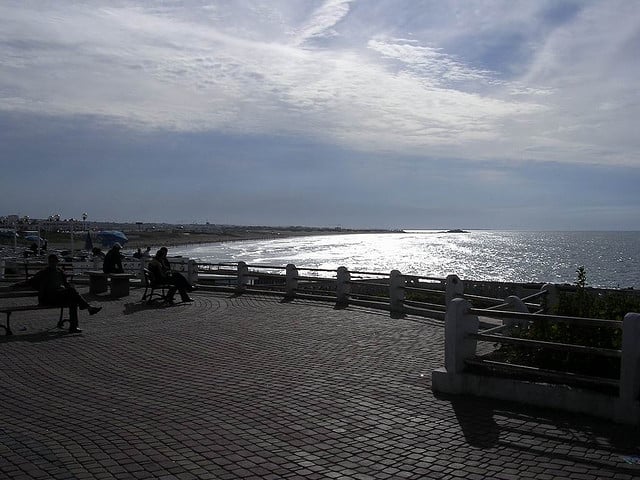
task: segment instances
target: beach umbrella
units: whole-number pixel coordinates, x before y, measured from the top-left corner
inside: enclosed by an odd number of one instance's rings
[[[110,247],[117,243],[123,245],[129,240],[123,232],[114,230],[109,230],[105,231],[98,232],[97,237],[101,244],[106,247]]]
[[[25,235],[24,239],[31,242],[44,242],[44,239],[43,239],[36,234]]]
[[[87,251],[92,251],[93,249],[93,243],[89,232],[87,232],[85,240],[85,244],[84,249]]]

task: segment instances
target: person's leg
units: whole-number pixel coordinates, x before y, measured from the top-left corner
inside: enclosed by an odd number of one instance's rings
[[[56,297],[52,300],[52,304],[69,307],[69,320],[70,324],[69,328],[69,332],[78,332],[82,331],[78,327],[79,323],[78,318],[78,297],[81,298],[75,290],[71,289],[67,289],[56,292]]]
[[[182,288],[178,289],[182,302],[191,302],[192,300],[189,295],[186,289]]]
[[[170,303],[173,302],[173,299],[177,290],[177,286],[173,285],[168,289],[166,296],[166,301]]]
[[[189,291],[191,291],[191,287],[187,279],[180,273],[174,272],[172,275],[172,282],[177,288],[183,302],[187,302],[192,301],[188,294]]]
[[[81,310],[89,309],[90,305],[83,296],[79,294],[75,288],[71,287],[67,289],[69,297],[73,299],[78,305]]]
[[[69,317],[70,321],[69,332],[73,333],[82,331],[78,327],[79,323],[78,318],[78,307],[77,302],[73,304],[69,305]]]

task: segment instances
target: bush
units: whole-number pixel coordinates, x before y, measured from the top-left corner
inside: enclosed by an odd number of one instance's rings
[[[603,357],[598,355],[509,345],[502,345],[497,352],[503,359],[511,363],[528,365],[540,368],[570,372],[579,374],[609,378],[619,378],[620,370],[620,362],[618,358]],[[587,290],[587,276],[584,267],[576,269],[577,277],[575,292],[564,292],[560,294],[557,310],[553,313],[562,316],[616,320],[622,320],[629,311],[640,311],[640,297],[619,291],[606,293]],[[613,327],[590,327],[544,320],[533,322],[526,329],[514,330],[513,335],[522,338],[556,343],[581,345],[606,349],[620,349],[622,341],[622,329]]]

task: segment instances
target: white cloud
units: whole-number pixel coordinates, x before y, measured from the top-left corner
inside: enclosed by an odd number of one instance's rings
[[[295,36],[293,44],[300,45],[311,39],[317,39],[325,37],[330,37],[336,34],[332,29],[335,25],[349,13],[349,4],[354,0],[326,0],[319,8],[312,12],[308,21],[300,28]]]
[[[575,162],[607,162],[640,165],[638,140],[633,128],[640,104],[635,84],[639,67],[635,57],[638,45],[640,5],[624,2],[616,9],[608,2],[591,2],[572,20],[552,26],[528,27],[530,58],[520,58],[522,75],[514,77],[470,60],[463,41],[477,35],[499,38],[510,25],[526,25],[526,18],[507,2],[481,2],[485,9],[461,8],[421,31],[403,31],[401,25],[415,14],[410,11],[394,11],[399,22],[390,25],[389,15],[381,16],[378,31],[360,43],[357,32],[350,33],[357,12],[352,1],[330,0],[305,13],[298,2],[230,2],[207,7],[196,2],[188,10],[175,3],[161,9],[122,1],[116,5],[17,2],[0,5],[0,109],[59,115],[99,115],[138,128],[305,136],[355,149],[475,159],[553,160]],[[536,7],[525,1],[526,15],[536,15]],[[331,36],[341,35],[340,47],[332,46]],[[509,44],[485,55],[499,55]],[[530,32],[544,31],[541,38]],[[433,7],[434,14],[445,8]]]

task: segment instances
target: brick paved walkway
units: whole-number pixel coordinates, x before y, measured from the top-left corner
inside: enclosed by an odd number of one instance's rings
[[[300,301],[280,304],[276,299],[201,293],[193,304],[161,308],[138,305],[139,291],[134,290],[129,300],[103,301],[104,311],[92,318],[81,312],[82,335],[71,335],[42,329],[55,326],[57,311],[14,314],[14,337],[0,339],[0,478],[23,479],[296,479],[426,479],[449,478],[484,479],[623,479],[640,478],[640,465],[627,464],[623,457],[640,455],[639,432],[599,420],[472,398],[435,398],[430,388],[430,372],[443,362],[443,327],[439,322],[422,319],[391,319],[387,313],[354,308],[336,311],[328,304]],[[29,322],[25,319],[51,317],[50,321]]]

